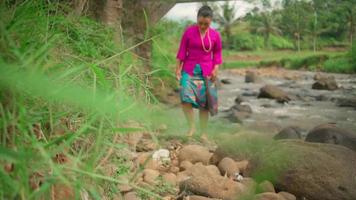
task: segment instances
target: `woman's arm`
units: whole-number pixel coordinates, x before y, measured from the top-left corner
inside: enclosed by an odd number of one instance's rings
[[[217,37],[216,44],[214,47],[213,54],[213,68],[212,77],[211,77],[214,82],[218,74],[218,70],[221,63],[222,65],[222,42],[221,37],[219,33],[217,33]]]
[[[181,78],[181,72],[183,64],[183,61],[182,61],[178,59],[177,58],[176,72],[175,70],[176,78],[179,82]]]
[[[185,58],[186,58],[188,42],[188,35],[187,30],[189,29],[186,29],[183,34],[181,39],[179,48],[176,56],[177,60],[176,71],[175,70],[176,78],[179,81],[181,77],[181,72]]]

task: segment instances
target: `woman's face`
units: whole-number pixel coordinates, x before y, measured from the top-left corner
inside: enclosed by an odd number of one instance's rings
[[[203,31],[207,30],[210,25],[212,20],[211,17],[204,17],[200,16],[199,18],[198,16],[197,23],[199,27],[201,31],[202,29]]]

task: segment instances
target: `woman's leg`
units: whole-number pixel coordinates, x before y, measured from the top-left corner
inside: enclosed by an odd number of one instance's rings
[[[188,136],[192,136],[193,135],[195,131],[194,114],[193,110],[192,105],[191,103],[182,103],[182,108],[186,118],[189,126],[189,130],[187,134]]]
[[[209,112],[208,110],[204,108],[200,108],[199,111],[200,128],[201,129],[202,137],[207,137],[206,132],[207,134],[207,125],[209,117]]]

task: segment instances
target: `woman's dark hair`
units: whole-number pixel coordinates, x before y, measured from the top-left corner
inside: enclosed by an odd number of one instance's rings
[[[213,10],[211,9],[212,8],[206,5],[205,5],[201,7],[198,11],[197,17],[208,17],[213,18]]]

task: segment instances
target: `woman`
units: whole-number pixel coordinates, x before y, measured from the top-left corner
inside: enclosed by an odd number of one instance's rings
[[[187,119],[189,127],[188,136],[192,136],[195,132],[194,113],[193,108],[199,109],[200,130],[202,139],[207,139],[206,133],[207,123],[209,116],[209,111],[207,103],[209,103],[209,106],[217,110],[217,94],[215,81],[217,77],[219,66],[222,62],[222,46],[221,37],[218,31],[210,27],[213,16],[213,10],[208,6],[204,6],[199,9],[197,16],[197,24],[194,24],[187,27],[181,39],[180,46],[176,56],[177,60],[176,75],[177,80],[180,81],[180,95],[183,111]],[[207,80],[209,96],[210,96],[209,101],[207,101],[206,86],[204,79]]]

